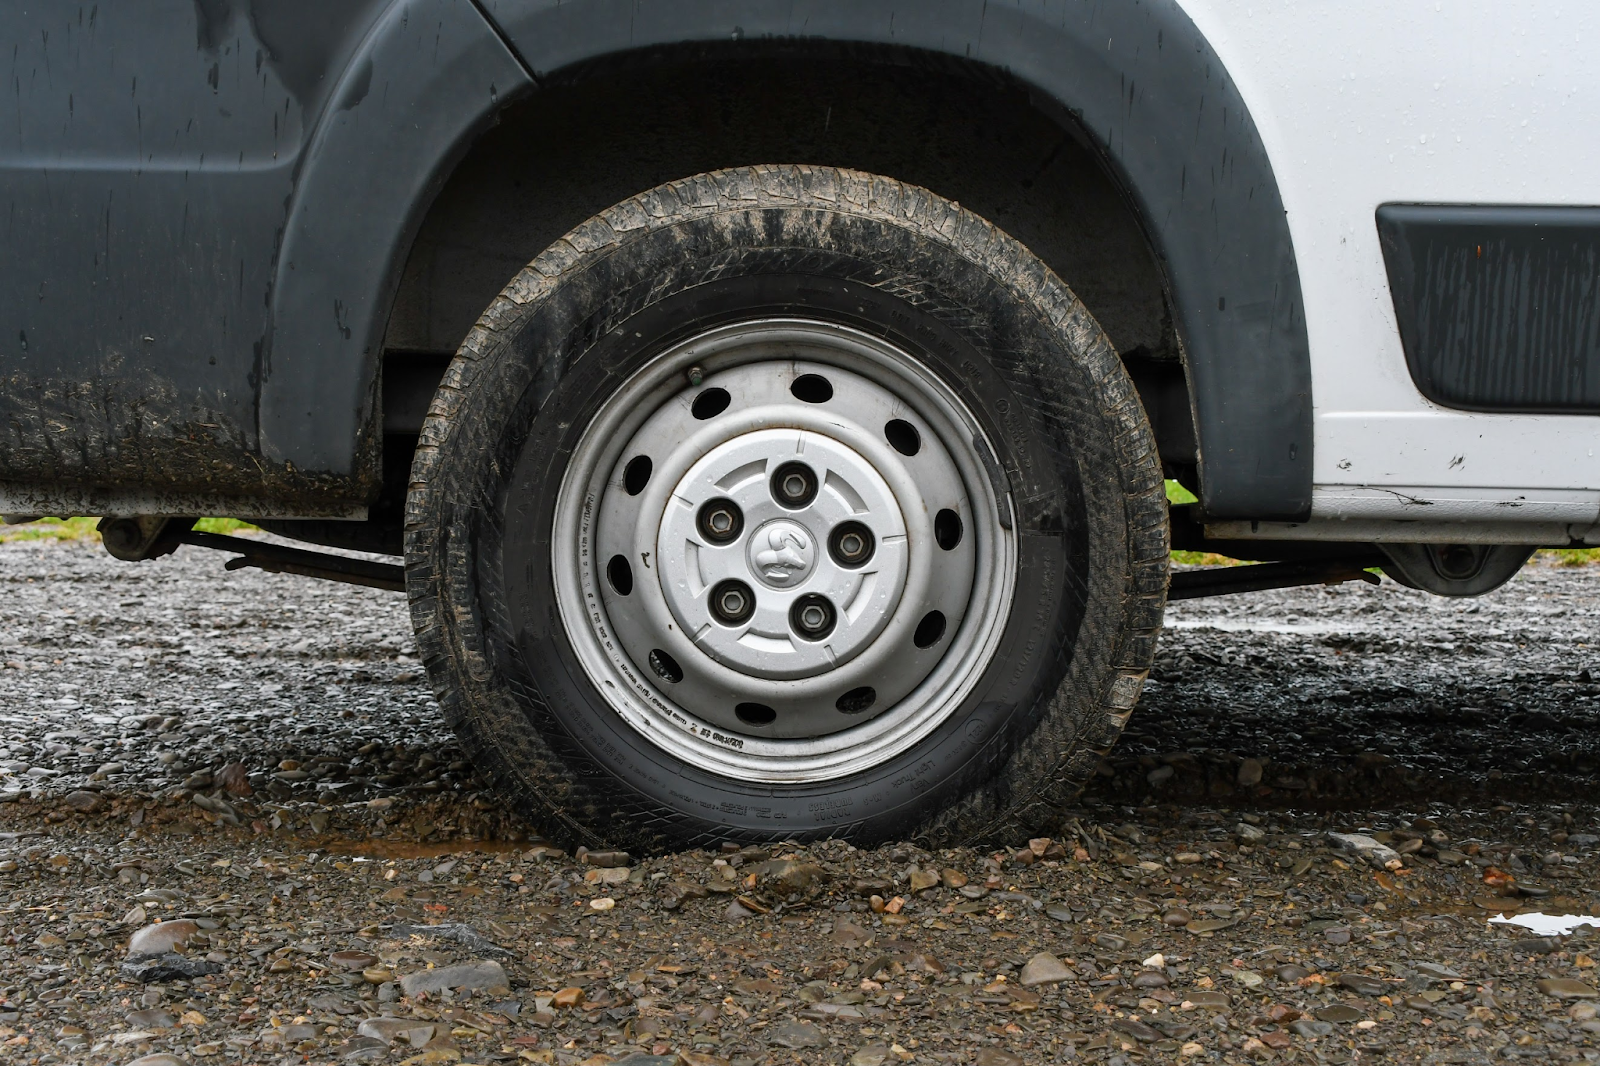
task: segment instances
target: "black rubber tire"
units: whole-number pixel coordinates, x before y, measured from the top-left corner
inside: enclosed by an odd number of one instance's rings
[[[1129,378],[1100,328],[1066,286],[1023,247],[990,224],[925,190],[877,176],[826,168],[765,165],[700,175],[648,191],[597,216],[542,253],[494,301],[464,342],[433,402],[414,461],[405,535],[408,596],[421,652],[445,715],[479,768],[540,830],[563,841],[642,852],[725,841],[845,837],[862,843],[909,837],[933,845],[1024,834],[1051,826],[1121,731],[1149,668],[1165,605],[1167,534],[1163,481],[1151,431]],[[572,449],[599,403],[636,367],[671,343],[727,321],[778,313],[835,320],[876,334],[913,353],[958,391],[986,428],[1021,528],[1017,590],[998,652],[965,706],[905,755],[850,778],[801,787],[758,786],[711,775],[657,750],[613,713],[577,663],[554,604],[550,546],[553,502]]]

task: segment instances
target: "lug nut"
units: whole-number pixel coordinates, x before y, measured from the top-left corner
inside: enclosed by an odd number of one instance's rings
[[[728,580],[720,583],[711,590],[709,601],[712,612],[720,622],[730,625],[738,625],[749,619],[753,613],[755,606],[755,599],[749,587],[737,580]]]
[[[814,472],[803,463],[792,461],[780,465],[771,478],[771,491],[777,502],[786,508],[797,509],[804,507],[814,499],[817,491],[817,482]]]
[[[821,595],[807,594],[797,599],[790,610],[790,624],[802,638],[809,640],[819,640],[825,637],[833,630],[836,620],[836,613],[832,604]]]
[[[858,522],[851,521],[835,526],[829,537],[829,550],[834,561],[842,567],[853,568],[861,566],[873,556],[875,541],[870,529]]]
[[[742,532],[744,521],[741,509],[730,499],[718,498],[707,502],[699,510],[696,521],[698,532],[709,542],[715,544],[725,544],[736,540]]]

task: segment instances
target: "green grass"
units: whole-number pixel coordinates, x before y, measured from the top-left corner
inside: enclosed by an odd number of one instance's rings
[[[1580,549],[1563,548],[1542,550],[1535,554],[1541,561],[1551,565],[1566,567],[1579,567],[1600,562],[1600,548],[1586,548]]]
[[[96,517],[75,517],[67,519],[43,518],[31,523],[12,526],[0,526],[0,542],[44,540],[99,542],[100,537],[96,527],[100,519]],[[194,528],[204,532],[225,534],[257,529],[254,525],[232,518],[207,517],[199,519]]]

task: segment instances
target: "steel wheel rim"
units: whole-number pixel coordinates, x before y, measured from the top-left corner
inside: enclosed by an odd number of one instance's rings
[[[614,712],[651,744],[695,767],[742,781],[801,784],[837,779],[882,764],[916,745],[956,714],[993,659],[1014,594],[1017,548],[1009,501],[997,493],[994,452],[972,412],[929,369],[895,345],[845,326],[797,319],[760,319],[711,330],[658,355],[603,402],[575,448],[557,497],[552,532],[552,564],[561,621],[583,670]],[[782,477],[784,463],[810,468],[814,486]]]

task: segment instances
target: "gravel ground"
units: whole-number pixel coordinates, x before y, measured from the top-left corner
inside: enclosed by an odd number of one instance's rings
[[[1490,598],[1448,602],[1394,586],[1296,590],[1176,604],[1143,707],[1082,801],[1047,838],[932,853],[908,844],[863,851],[841,843],[654,856],[559,852],[482,792],[444,733],[412,652],[400,596],[249,571],[223,575],[220,555],[189,549],[161,562],[122,565],[87,543],[0,544],[0,1062],[28,1063],[498,1062],[675,1064],[1148,1062],[1475,1062],[1497,1057],[1600,1061],[1595,972],[1600,928],[1547,937],[1485,919],[1500,912],[1600,913],[1597,810],[1600,568],[1533,567]]]

